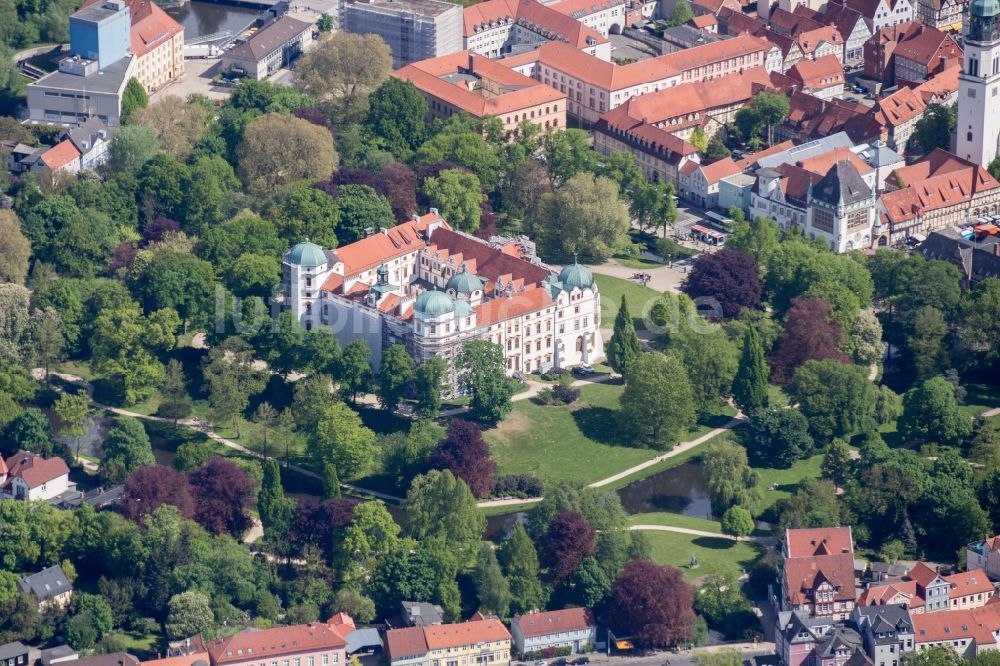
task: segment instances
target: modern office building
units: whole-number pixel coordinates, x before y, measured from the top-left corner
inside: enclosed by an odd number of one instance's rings
[[[380,36],[390,47],[393,58],[393,68],[397,69],[414,62],[454,53],[463,49],[463,11],[462,6],[441,0],[343,0],[341,4],[340,27],[346,32],[358,34],[374,34]]]

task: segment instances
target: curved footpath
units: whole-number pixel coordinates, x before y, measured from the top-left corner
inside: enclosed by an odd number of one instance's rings
[[[95,408],[108,411],[115,414],[155,422],[173,424],[174,420],[161,417],[134,412],[102,404],[93,400],[93,387],[89,382],[80,377],[64,373],[51,372],[50,374],[59,378],[84,390],[91,398],[91,403]],[[211,427],[199,418],[178,420],[177,424],[196,430],[215,442],[249,456],[260,459],[275,459],[252,450],[217,434]],[[341,488],[361,496],[370,496],[393,502],[402,502],[403,498],[341,482]],[[319,475],[312,471],[296,465],[289,464],[286,468],[303,475],[316,479],[322,479]],[[86,467],[94,464],[84,460],[78,460]],[[36,369],[31,372],[36,376],[40,370],[44,378],[44,370]],[[59,392],[59,387],[52,387]]]

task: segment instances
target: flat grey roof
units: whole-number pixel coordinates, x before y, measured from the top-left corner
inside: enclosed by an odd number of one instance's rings
[[[441,0],[371,0],[373,1],[348,2],[346,6],[351,7],[365,8],[365,6],[389,10],[398,13],[413,13],[425,16],[437,16],[457,7],[461,10],[461,6]]]
[[[103,93],[107,94],[116,93],[121,87],[125,79],[128,66],[132,56],[128,56],[89,76],[80,76],[59,71],[53,72],[28,85],[32,87],[63,90],[78,92]]]
[[[851,148],[854,144],[845,132],[839,132],[794,147],[782,152],[763,157],[757,160],[757,164],[762,167],[772,167],[784,164],[794,164],[805,159],[831,151],[837,148]]]
[[[102,4],[95,4],[90,6],[81,8],[70,17],[95,22],[100,22],[117,14],[119,10],[107,8]]]

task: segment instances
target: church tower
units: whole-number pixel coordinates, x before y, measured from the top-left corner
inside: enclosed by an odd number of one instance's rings
[[[964,43],[965,63],[959,77],[959,95],[957,104],[956,155],[987,168],[997,155],[1000,138],[1000,0],[973,0],[970,4]]]

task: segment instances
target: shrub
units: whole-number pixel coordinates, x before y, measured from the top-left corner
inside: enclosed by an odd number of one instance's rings
[[[496,479],[493,495],[497,497],[518,497],[522,498],[543,496],[544,484],[540,478],[529,474],[516,474],[514,475],[501,476]]]
[[[570,386],[557,385],[556,387],[552,389],[552,395],[554,400],[562,404],[570,404],[576,401],[581,396],[581,389]]]

